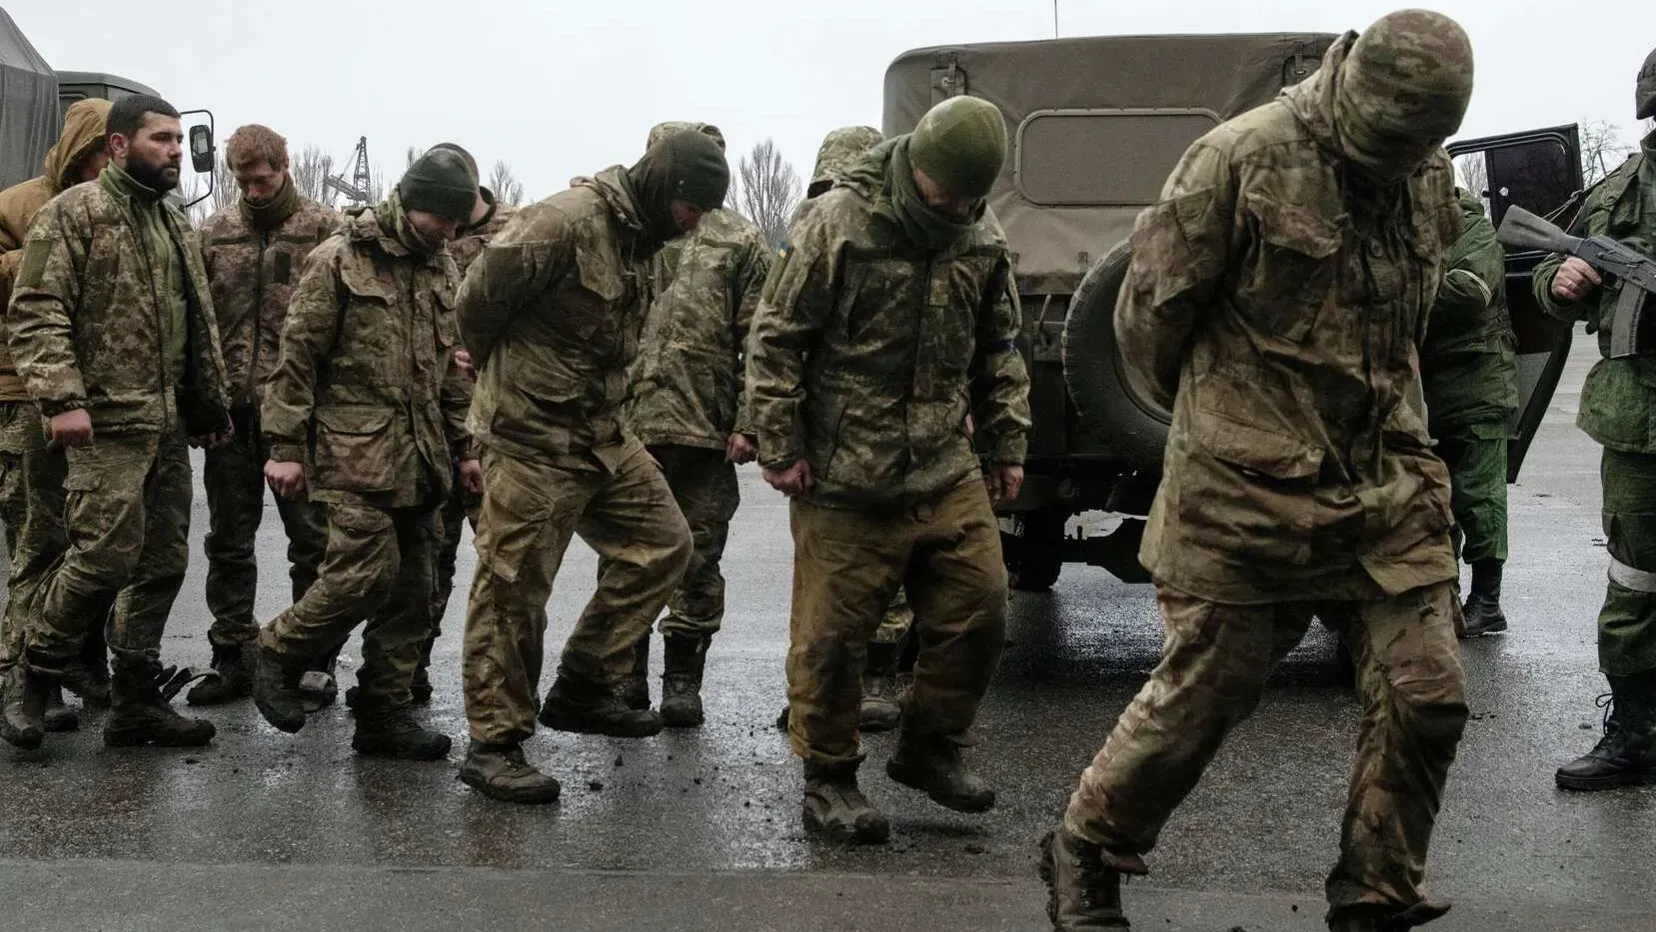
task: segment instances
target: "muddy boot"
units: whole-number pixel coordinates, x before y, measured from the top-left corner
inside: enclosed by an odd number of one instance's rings
[[[209,744],[217,731],[211,722],[187,717],[175,712],[160,690],[161,680],[166,677],[157,661],[147,660],[141,661],[118,660],[112,680],[112,711],[104,726],[103,738],[105,745],[111,747],[132,747],[150,745],[165,747],[199,747]]]
[[[899,734],[898,745],[886,768],[888,776],[896,782],[924,792],[935,802],[953,810],[968,813],[982,813],[995,805],[996,794],[985,781],[968,770],[955,740],[946,735],[922,735],[905,726]]]
[[[1472,578],[1469,596],[1462,609],[1463,620],[1462,628],[1458,633],[1464,638],[1470,638],[1507,631],[1508,623],[1500,605],[1500,597],[1503,565],[1502,561],[1490,559],[1472,562]]]
[[[440,760],[446,756],[452,745],[449,736],[424,728],[414,719],[411,709],[405,706],[386,708],[360,695],[358,705],[353,711],[356,724],[351,746],[355,751],[366,756],[422,761]]]
[[[1327,921],[1330,932],[1403,932],[1427,924],[1447,914],[1451,907],[1446,903],[1429,903],[1422,901],[1399,912],[1395,907],[1378,904],[1366,903],[1340,907],[1330,911]]]
[[[857,765],[829,765],[806,762],[803,801],[803,821],[807,830],[825,835],[834,841],[861,844],[881,844],[887,841],[889,834],[889,821],[881,812],[872,806],[860,790],[857,781]]]
[[[79,662],[68,666],[64,671],[61,680],[63,687],[78,697],[87,708],[107,709],[111,704],[108,653],[101,627],[94,626],[83,641]]]
[[[44,731],[51,733],[73,732],[80,728],[80,720],[75,711],[64,705],[61,687],[53,685],[47,688],[46,699],[42,720]]]
[[[303,698],[305,712],[312,715],[334,704],[338,694],[336,675],[338,656],[344,646],[343,642],[329,653],[321,665],[303,672],[299,681],[299,690]]]
[[[433,689],[429,677],[428,671],[424,666],[416,669],[410,684],[410,693],[414,704],[424,705],[430,703],[433,693]],[[348,695],[347,704],[351,701]]]
[[[693,727],[704,723],[704,713],[700,693],[707,649],[711,638],[669,634],[664,636],[664,669],[662,680],[661,718],[667,727]]]
[[[648,632],[634,646],[633,667],[620,691],[621,700],[628,709],[638,711],[649,710],[651,706],[648,678],[650,636]]]
[[[600,734],[616,737],[646,737],[659,733],[663,726],[660,716],[651,709],[631,709],[613,691],[600,685],[583,681],[567,674],[560,674],[548,692],[538,717],[540,723],[551,729],[575,733]]]
[[[1599,698],[1599,705],[1607,707],[1603,736],[1596,746],[1585,755],[1560,768],[1555,775],[1557,786],[1567,789],[1589,791],[1656,783],[1656,670],[1632,677],[1608,676],[1612,692]]]
[[[1055,932],[1093,932],[1097,930],[1131,928],[1122,910],[1121,887],[1123,874],[1141,875],[1149,872],[1137,855],[1120,856],[1107,853],[1101,846],[1075,836],[1061,826],[1045,836],[1040,845],[1039,872],[1048,889],[1047,913]]]
[[[461,781],[489,798],[505,802],[531,805],[556,803],[559,798],[561,787],[555,778],[538,770],[527,762],[520,744],[489,745],[473,740],[458,775]]]
[[[251,696],[253,685],[252,660],[250,656],[251,645],[236,644],[223,646],[213,645],[212,667],[219,675],[215,678],[209,677],[196,684],[187,694],[186,701],[192,706],[207,706],[220,705]]]
[[[253,685],[253,697],[257,708],[265,720],[283,732],[296,733],[304,726],[307,716],[305,698],[299,687],[302,671],[297,666],[286,664],[283,658],[267,647],[256,642],[249,646],[253,653],[254,674]]]
[[[19,661],[4,674],[3,694],[0,698],[0,738],[21,749],[34,750],[40,747],[44,739],[45,728],[44,717],[51,689],[51,681],[43,670],[33,669],[25,662]]]
[[[898,658],[901,647],[899,643],[870,643],[867,648],[867,660],[862,679],[862,695],[859,728],[864,733],[886,732],[895,729],[901,720],[897,674]]]

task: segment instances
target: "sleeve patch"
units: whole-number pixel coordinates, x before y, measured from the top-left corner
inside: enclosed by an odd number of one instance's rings
[[[28,240],[25,245],[23,258],[16,282],[16,286],[22,288],[36,288],[41,284],[50,253],[50,243],[45,239],[36,237]]]

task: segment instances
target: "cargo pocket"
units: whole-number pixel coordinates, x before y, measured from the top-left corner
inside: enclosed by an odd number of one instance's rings
[[[1293,342],[1304,341],[1337,283],[1337,263],[1334,258],[1342,243],[1342,230],[1336,223],[1306,208],[1284,202],[1257,192],[1250,192],[1245,196],[1246,210],[1260,242],[1259,252],[1238,284],[1239,303],[1246,315],[1265,333]]]
[[[332,405],[317,408],[315,413],[316,427],[314,462],[316,483],[320,488],[337,491],[362,492],[388,491],[394,489],[398,468],[398,460],[389,429],[395,410],[389,407],[356,405]]]
[[[1324,455],[1323,450],[1300,439],[1263,429],[1208,411],[1196,411],[1191,428],[1191,455],[1187,461],[1180,496],[1180,518],[1197,540],[1205,546],[1241,557],[1274,563],[1305,564],[1310,561],[1315,507],[1314,494]]]
[[[556,496],[547,491],[538,490],[525,482],[518,468],[496,468],[486,475],[482,518],[477,545],[479,560],[495,576],[507,583],[516,583],[525,559],[536,551],[536,544],[551,527],[557,508]]]

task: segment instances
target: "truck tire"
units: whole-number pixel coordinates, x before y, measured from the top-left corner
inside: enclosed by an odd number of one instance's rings
[[[1134,392],[1125,375],[1115,333],[1115,305],[1131,259],[1130,245],[1124,239],[1090,268],[1070,301],[1060,349],[1066,385],[1086,432],[1109,440],[1124,463],[1137,470],[1160,471],[1171,414],[1155,402]]]
[[[1065,526],[1070,513],[1066,510],[1045,509],[1018,514],[1022,533],[1014,535],[1002,532],[1003,557],[1008,572],[1010,588],[1018,591],[1043,592],[1050,590],[1060,576],[1064,560]]]

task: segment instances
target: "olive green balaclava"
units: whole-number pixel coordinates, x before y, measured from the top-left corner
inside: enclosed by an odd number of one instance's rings
[[[477,180],[462,156],[449,148],[433,148],[422,155],[411,164],[396,187],[403,209],[428,212],[463,224],[470,219],[477,197]]]
[[[1647,58],[1640,72],[1636,87],[1636,115],[1638,119],[1647,119],[1656,118],[1656,50],[1653,50]]]
[[[648,148],[644,156],[624,174],[641,215],[640,219],[653,237],[664,242],[682,234],[672,215],[671,204],[674,200],[683,200],[707,212],[722,206],[728,189],[730,175],[722,148],[712,137],[693,130],[684,130],[664,137]]]
[[[847,126],[830,131],[821,143],[806,195],[807,199],[814,198],[832,188],[839,172],[857,158],[883,141],[883,136],[879,130],[868,126]]]
[[[957,96],[939,103],[923,116],[910,136],[909,157],[911,163],[952,195],[979,198],[987,196],[1003,167],[1008,145],[1004,119],[996,106],[982,99],[968,96]]]
[[[1381,18],[1355,40],[1338,76],[1334,118],[1344,155],[1378,177],[1393,180],[1408,176],[1459,129],[1473,90],[1473,54],[1468,36],[1454,20],[1432,11],[1402,10]]]

